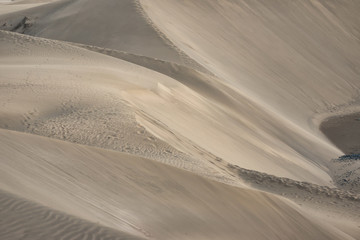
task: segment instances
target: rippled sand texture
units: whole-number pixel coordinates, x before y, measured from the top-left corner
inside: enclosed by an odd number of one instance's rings
[[[320,131],[320,125],[327,117],[359,112],[360,20],[360,1],[293,0],[182,1],[176,0],[80,0],[24,1],[0,1],[0,220],[0,239],[290,239],[360,239],[360,196],[356,184],[342,184],[345,180],[354,183],[360,179],[357,163],[345,166],[335,161],[343,152]]]

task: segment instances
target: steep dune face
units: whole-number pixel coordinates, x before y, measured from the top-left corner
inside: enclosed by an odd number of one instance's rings
[[[316,112],[326,111],[328,106],[335,104],[345,104],[355,100],[357,81],[355,68],[343,71],[352,65],[343,67],[345,55],[355,67],[357,46],[355,40],[347,35],[324,41],[326,35],[316,27],[302,29],[295,15],[285,15],[287,9],[301,15],[311,12],[307,7],[297,8],[295,3],[285,5],[268,12],[263,16],[251,12],[272,9],[272,4],[264,5],[256,2],[243,6],[245,2],[182,3],[178,1],[144,1],[140,7],[136,1],[108,1],[104,4],[93,0],[59,1],[24,11],[8,14],[1,17],[2,21],[10,23],[25,22],[18,29],[27,34],[111,48],[183,64],[196,69],[200,69],[196,63],[187,59],[182,50],[201,64],[217,77],[192,71],[190,75],[186,70],[169,65],[172,70],[158,71],[178,80],[183,84],[158,84],[150,91],[135,91],[124,95],[125,99],[142,112],[136,117],[147,129],[165,142],[169,143],[196,158],[199,156],[192,146],[198,146],[210,154],[242,167],[281,176],[320,184],[331,185],[327,163],[330,159],[342,154],[309,122]],[[154,60],[129,57],[136,63],[153,69],[160,64]],[[333,47],[336,58],[330,59],[321,54]],[[355,49],[348,57],[349,48],[342,49],[337,40]],[[329,21],[325,18],[311,20],[327,25]],[[189,148],[179,144],[178,137],[189,143]],[[320,48],[316,44],[315,40],[329,42]],[[162,127],[154,126],[148,118],[162,123]],[[273,24],[268,24],[262,17],[272,18]],[[129,59],[128,55],[121,54],[120,58]],[[179,48],[174,49],[168,38]],[[334,29],[328,36],[337,34]],[[276,51],[270,43],[276,43]],[[299,48],[306,43],[306,49]],[[299,28],[290,27],[297,24]],[[171,89],[176,85],[177,90]]]
[[[95,53],[60,42],[43,39],[39,39],[23,35],[4,32],[0,32],[2,42],[0,62],[2,88],[0,97],[2,104],[0,108],[1,117],[0,122],[0,127],[8,129],[27,132],[77,143],[125,152],[153,159],[209,176],[218,177],[225,176],[222,172],[215,168],[208,162],[178,150],[169,144],[156,138],[143,127],[136,122],[136,114],[140,110],[125,101],[125,97],[131,92],[139,94],[156,91],[158,84],[176,88],[187,88],[175,80],[159,73],[124,61]]]
[[[231,148],[222,140],[206,147],[225,159],[244,166],[244,161],[235,159],[242,157],[260,159],[262,158],[251,152],[251,147],[256,151],[270,150],[260,155],[267,155],[262,162],[266,165],[267,159],[272,159],[282,165],[289,161],[296,164],[305,164],[309,162],[326,167],[328,160],[342,154],[318,130],[317,122],[311,122],[315,118],[319,118],[323,113],[330,114],[335,111],[357,106],[358,102],[360,50],[358,35],[359,16],[356,9],[360,8],[359,3],[355,1],[347,1],[341,4],[334,1],[293,1],[285,3],[281,1],[168,1],[157,0],[153,1],[141,1],[147,14],[162,32],[176,45],[247,99],[255,104],[254,109],[233,108],[234,112],[245,120],[235,125],[251,127],[253,131],[250,135],[259,135],[257,140],[251,141],[247,133],[237,138],[237,143],[243,137],[243,142],[251,142],[253,146],[239,150],[240,146]],[[265,170],[248,164],[248,167],[263,171]],[[266,166],[275,174],[274,167]],[[223,138],[233,137],[232,132]],[[227,149],[226,154],[217,148]]]
[[[237,239],[241,234],[244,238],[267,239],[309,238],[324,239],[342,239],[345,235],[330,231],[326,225],[322,226],[302,214],[291,205],[271,195],[221,184],[150,160],[155,159],[203,175],[224,181],[230,174],[214,165],[200,148],[174,132],[175,139],[183,144],[175,144],[175,140],[166,143],[154,137],[168,129],[154,118],[149,118],[148,113],[136,108],[135,98],[149,97],[147,109],[156,112],[167,111],[167,108],[155,107],[162,100],[168,100],[181,93],[189,101],[193,97],[203,98],[191,89],[172,78],[124,61],[102,55],[56,41],[36,38],[13,33],[1,32],[1,85],[1,127],[69,141],[68,143],[38,136],[2,130],[0,134],[1,189],[60,211],[140,237],[162,239]],[[152,123],[157,131],[150,133],[136,122],[134,115],[138,114],[138,122]],[[27,225],[20,219],[21,215],[6,213],[14,217],[12,225],[29,229]],[[132,155],[74,144],[91,145],[131,153]],[[65,231],[63,227],[74,221],[69,219],[58,226],[59,231]],[[75,222],[81,227],[87,228],[85,223]],[[184,110],[184,103],[177,101],[178,105]],[[130,99],[135,105],[128,104],[125,99]],[[6,204],[15,200],[4,200]],[[31,207],[24,212],[31,212]],[[17,231],[9,233],[18,235]],[[53,220],[55,225],[60,221]]]
[[[128,61],[166,75],[186,86],[175,89],[169,85],[159,84],[155,91],[136,91],[126,95],[126,99],[132,103],[135,108],[140,108],[142,112],[137,112],[137,121],[139,122],[159,138],[198,159],[205,159],[209,161],[220,160],[219,155],[227,162],[238,164],[243,167],[301,180],[312,181],[322,184],[328,184],[329,178],[319,167],[304,163],[306,159],[299,157],[299,153],[304,154],[312,159],[319,159],[318,154],[329,154],[325,151],[321,151],[325,148],[320,143],[317,154],[309,153],[307,149],[311,148],[312,144],[318,144],[312,137],[305,134],[294,134],[294,129],[279,123],[279,119],[261,110],[257,104],[244,97],[230,85],[224,84],[222,80],[213,76],[176,64],[122,52],[85,45],[78,45],[84,48]],[[280,141],[284,141],[296,149],[292,149]],[[251,122],[247,119],[249,115],[253,115]],[[197,124],[194,130],[191,124]]]
[[[329,108],[351,103],[358,98],[358,85],[360,53],[359,40],[359,28],[360,18],[358,14],[360,3],[356,1],[346,1],[342,2],[313,0],[284,2],[275,0],[269,1],[203,1],[199,2],[154,0],[156,1],[141,1],[148,14],[162,31],[175,43],[214,73],[237,88],[245,95],[298,124],[302,127],[306,127],[308,119],[313,113],[325,111]]]
[[[169,239],[258,239],[358,239],[359,195],[339,189],[332,189],[331,171],[340,176],[347,175],[328,162],[343,153],[317,129],[323,117],[359,109],[359,65],[360,61],[358,4],[355,0],[342,2],[317,0],[297,1],[242,1],[110,0],[106,1],[86,0],[31,1],[23,0],[0,13],[0,29],[0,192],[0,215],[12,217],[0,231],[14,237],[42,233],[69,238],[78,237],[79,230],[86,238],[95,233],[100,239],[109,237]],[[38,218],[31,224],[24,220],[36,212]],[[51,223],[59,232],[41,231]],[[251,189],[251,187],[283,196],[281,198]],[[28,200],[38,202],[46,207],[31,204]],[[114,228],[122,232],[115,232],[101,226]],[[319,218],[326,218],[323,224],[317,223]],[[302,212],[311,209],[311,216]],[[100,226],[85,221],[100,222]],[[300,208],[293,205],[289,200],[299,204]],[[63,234],[70,225],[69,234]]]
[[[119,153],[49,139],[42,137],[2,130],[0,134],[0,161],[0,187],[6,190],[60,211],[69,212],[73,215],[141,237],[159,239],[237,239],[241,238],[264,239],[342,239],[341,235],[330,232],[315,222],[309,220],[282,200],[273,196],[251,190],[246,190],[218,183],[150,160]],[[31,206],[26,207],[17,200],[6,200],[0,193],[0,204],[17,205],[20,212],[31,212]],[[56,221],[57,214],[50,214],[49,219],[56,225],[50,226],[65,231],[60,224],[68,225],[70,220]],[[21,219],[16,219],[16,215],[11,214],[15,227],[17,221],[21,223]],[[86,224],[77,223],[81,227],[86,227]]]
[[[161,36],[144,17],[141,9],[136,1],[130,0],[121,0],[123,1],[112,0],[104,2],[93,0],[61,0],[46,5],[8,14],[0,17],[0,25],[7,24],[1,28],[7,30],[13,30],[35,36],[86,44],[109,48],[152,57],[158,58],[169,61],[185,64],[192,61],[181,53],[179,50],[175,50],[165,36]],[[25,16],[32,23],[28,27],[15,29],[16,26],[22,21]]]

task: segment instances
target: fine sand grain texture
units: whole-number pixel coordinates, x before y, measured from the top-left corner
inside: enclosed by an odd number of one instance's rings
[[[179,49],[175,48],[169,40],[165,36],[160,34],[158,30],[152,26],[151,22],[144,16],[142,8],[137,1],[131,0],[108,0],[105,2],[94,0],[59,0],[52,3],[18,12],[0,15],[0,28],[6,30],[15,31],[35,36],[61,40],[92,45],[114,49],[162,59],[168,61],[191,65],[200,68],[194,61],[189,58]],[[24,18],[29,19],[31,24],[24,26]],[[17,4],[21,8],[25,4]]]
[[[194,158],[202,153],[194,145],[189,145],[190,149],[185,148],[189,153],[180,150],[157,138],[136,121],[136,114],[146,115],[141,110],[125,101],[124,96],[131,92],[140,94],[155,91],[159,84],[176,87],[187,88],[172,78],[130,63],[59,42],[43,39],[39,39],[18,34],[2,32],[2,46],[1,70],[3,87],[0,95],[2,104],[1,111],[0,127],[13,130],[22,131],[82,144],[125,152],[157,160],[188,170],[226,181],[230,181],[230,176],[226,176],[223,171],[214,166],[205,158]],[[155,125],[168,132],[159,121]],[[210,159],[216,159],[211,154]]]
[[[70,216],[65,214],[17,197],[4,191],[0,191],[0,238],[9,240],[26,239],[62,239],[66,240],[81,239],[93,239],[136,240],[144,239],[144,238],[132,236],[128,234],[119,232],[106,227]]]
[[[360,239],[360,161],[358,155],[340,156],[359,152],[360,72],[360,1],[310,0],[224,0],[220,1],[142,0],[21,0],[0,2],[0,239],[222,239]]]
[[[328,226],[313,222],[300,213],[283,200],[268,194],[227,186],[150,160],[123,154],[49,139],[42,137],[2,130],[0,132],[1,140],[0,149],[2,153],[1,160],[1,188],[60,211],[69,212],[78,217],[136,235],[157,239],[237,239],[241,236],[246,239],[342,239],[342,237]]]
[[[176,45],[194,59],[246,97],[258,104],[264,112],[270,113],[271,118],[277,117],[276,125],[292,129],[297,137],[290,139],[288,130],[283,133],[277,130],[270,133],[271,129],[264,130],[297,152],[285,157],[293,162],[299,162],[292,158],[297,154],[316,164],[326,165],[329,160],[342,154],[338,149],[320,145],[328,141],[311,121],[319,113],[335,111],[359,103],[359,68],[360,58],[359,35],[359,18],[360,1],[346,1],[342,3],[335,1],[294,1],[288,2],[272,0],[267,1],[198,1],[154,0],[156,1],[141,1],[148,15],[161,31]],[[227,159],[234,159],[243,154],[243,150],[228,150],[237,156],[218,152],[219,155]],[[310,145],[305,147],[304,142],[299,142],[302,135],[308,135],[307,143],[314,140]],[[253,120],[259,114],[250,114],[245,118]],[[263,123],[255,125],[256,131],[260,132],[259,126],[265,127]],[[242,109],[234,110],[244,117]],[[222,139],[218,138],[217,146],[221,146]]]

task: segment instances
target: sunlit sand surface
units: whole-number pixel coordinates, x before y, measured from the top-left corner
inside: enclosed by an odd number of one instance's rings
[[[292,1],[228,0],[219,1],[141,0],[54,0],[0,1],[0,239],[258,239],[360,239],[360,161],[356,156],[340,157],[345,154],[359,153],[360,71],[360,1],[296,0]]]

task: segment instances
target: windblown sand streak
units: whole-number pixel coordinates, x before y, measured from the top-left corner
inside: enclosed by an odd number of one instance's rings
[[[82,239],[97,239],[101,240],[104,239],[128,240],[143,239],[143,238],[132,236],[128,234],[119,232],[95,223],[88,222],[66,214],[56,211],[5,192],[0,190],[0,238],[9,240],[22,239],[61,239],[65,240]]]
[[[358,161],[345,162],[336,160],[349,145],[355,152],[357,144],[335,145],[318,129],[324,118],[359,111],[360,18],[358,1],[312,0],[230,0],[215,1],[145,0],[16,0],[12,2],[0,2],[0,238],[9,239],[207,239],[360,239],[358,181],[359,181]]]

